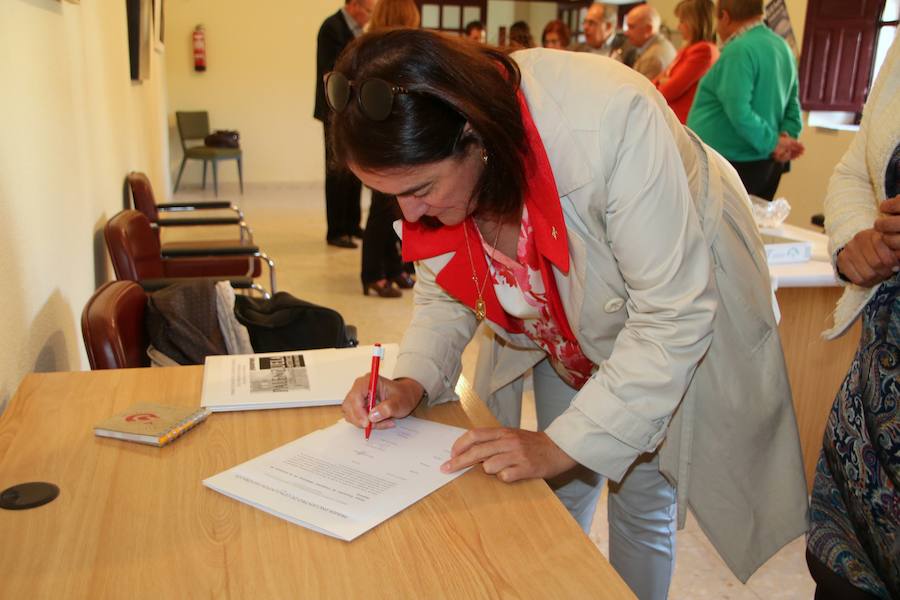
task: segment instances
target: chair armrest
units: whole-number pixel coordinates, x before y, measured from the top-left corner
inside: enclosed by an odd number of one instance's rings
[[[177,203],[169,203],[157,204],[156,207],[159,212],[176,214],[180,213],[209,210],[225,210],[233,212],[243,220],[244,214],[238,206],[232,203],[226,201],[216,202],[201,202],[191,203],[187,202]]]
[[[162,244],[161,249],[162,258],[202,256],[254,256],[260,254],[260,247],[254,244],[239,243],[234,241],[177,242]]]
[[[216,277],[194,278],[175,278],[162,278],[144,279],[138,282],[145,291],[150,292],[159,290],[172,284],[189,280],[199,279],[208,280],[216,282],[221,281],[229,281],[234,289],[262,289],[249,277]]]
[[[157,220],[157,226],[164,227],[198,226],[201,225],[240,225],[244,223],[238,215],[234,216],[200,217],[188,217],[168,218],[164,216],[159,216]]]
[[[185,202],[163,203],[156,203],[157,210],[169,210],[173,211],[184,210],[215,209],[228,209],[237,211],[239,207],[227,201],[215,201],[211,202]]]

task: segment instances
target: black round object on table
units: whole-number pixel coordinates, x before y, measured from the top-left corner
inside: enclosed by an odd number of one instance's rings
[[[56,485],[45,482],[29,482],[12,486],[4,490],[0,495],[0,508],[11,510],[22,510],[41,506],[50,502],[56,498],[59,494],[59,489]]]

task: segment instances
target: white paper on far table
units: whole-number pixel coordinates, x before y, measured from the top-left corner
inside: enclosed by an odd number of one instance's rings
[[[369,440],[365,440],[362,430],[344,421],[314,432],[249,461],[204,480],[203,484],[214,490],[294,523],[328,535],[349,541],[391,517],[461,475],[465,470],[450,474],[441,473],[439,466],[449,459],[451,445],[466,430],[412,417],[396,421],[394,429],[374,430]]]
[[[367,374],[370,370],[373,345],[352,348],[291,351],[245,355],[229,355],[207,356],[204,369],[201,405],[215,412],[243,410],[301,407],[340,404],[355,378]],[[399,352],[398,344],[383,344],[384,356],[381,361],[380,374],[388,379],[392,376]]]

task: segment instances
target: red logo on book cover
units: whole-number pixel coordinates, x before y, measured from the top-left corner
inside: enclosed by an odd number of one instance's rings
[[[136,414],[129,415],[124,419],[128,422],[132,422],[136,421],[143,422],[150,422],[160,418],[159,416],[153,413],[138,413]]]

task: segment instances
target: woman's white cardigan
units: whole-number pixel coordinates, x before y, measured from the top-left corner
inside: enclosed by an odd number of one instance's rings
[[[829,250],[836,270],[836,254],[860,231],[872,228],[875,220],[879,215],[879,203],[886,199],[885,176],[888,163],[894,150],[900,142],[900,37],[893,44],[865,106],[861,126],[849,148],[835,169],[829,183],[825,204],[826,230],[829,237]],[[833,339],[843,334],[855,320],[871,297],[876,293],[881,284],[867,288],[848,283],[835,309],[833,326],[822,334],[826,339]]]

